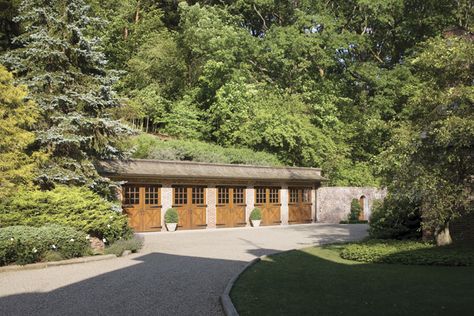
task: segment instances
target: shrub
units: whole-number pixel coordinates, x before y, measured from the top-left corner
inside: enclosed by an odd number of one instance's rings
[[[418,241],[400,240],[370,240],[365,242],[348,244],[343,246],[340,256],[345,259],[371,263],[386,263],[416,265],[436,265],[459,266],[465,266],[474,265],[474,248],[463,248],[451,246],[438,247],[431,243],[427,243]]]
[[[114,254],[117,256],[121,256],[125,250],[129,250],[134,253],[141,249],[143,245],[143,239],[136,237],[134,237],[130,239],[124,239],[116,241],[112,244],[109,246],[105,248],[104,253],[107,254]]]
[[[250,216],[250,220],[261,220],[262,217],[261,210],[260,208],[254,208],[251,213]]]
[[[60,185],[50,191],[45,191],[21,188],[18,192],[0,205],[0,227],[16,225],[36,226],[37,227],[50,223],[71,227],[101,239],[105,238],[108,242],[112,242],[117,239],[130,237],[132,232],[128,226],[127,217],[119,213],[115,210],[118,206],[105,200],[95,193],[84,187],[70,187]]]
[[[277,157],[271,154],[263,152],[257,152],[247,148],[226,148],[217,145],[195,140],[162,140],[155,136],[148,134],[142,134],[138,136],[131,138],[127,146],[134,149],[133,158],[141,158],[169,160],[180,160],[215,163],[244,164],[266,165],[277,166],[282,164]]]
[[[362,210],[360,203],[358,199],[352,199],[351,204],[350,213],[348,217],[348,221],[358,221],[359,219],[360,214]]]
[[[420,212],[413,202],[406,200],[406,198],[396,196],[392,194],[390,194],[381,202],[374,203],[372,207],[372,214],[370,220],[369,234],[371,238],[380,239],[419,239],[421,236],[421,217]]]
[[[177,210],[174,208],[170,208],[166,211],[165,216],[165,222],[168,223],[178,223],[179,218]]]
[[[46,251],[44,255],[43,256],[44,261],[49,261],[47,262],[54,261],[60,261],[65,259],[59,252],[55,251]]]
[[[76,231],[72,228],[56,225],[49,225],[41,227],[17,226],[12,226],[4,228],[0,228],[0,265],[4,265],[12,263],[23,264],[33,263],[51,258],[51,252],[57,252],[61,258],[68,258],[79,257],[90,253],[90,247],[89,242],[85,233]]]

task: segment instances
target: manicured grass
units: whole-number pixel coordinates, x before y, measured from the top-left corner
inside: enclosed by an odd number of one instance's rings
[[[243,273],[234,286],[231,297],[240,315],[413,315],[473,315],[474,307],[474,267],[415,266],[392,264],[369,264],[342,259],[339,254],[341,246],[331,246],[326,248],[314,247],[275,255],[261,261]]]

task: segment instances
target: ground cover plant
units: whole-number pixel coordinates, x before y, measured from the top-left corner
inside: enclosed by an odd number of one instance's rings
[[[277,166],[282,165],[277,157],[269,153],[255,151],[247,148],[228,148],[205,142],[194,140],[188,140],[170,139],[164,140],[152,135],[146,134],[141,134],[128,140],[127,146],[134,151],[132,156],[135,158],[148,159],[171,160],[191,161],[217,163],[262,165]]]
[[[13,226],[0,228],[0,265],[6,265],[14,263],[23,265],[40,261],[46,261],[66,259],[76,257],[80,257],[91,253],[88,237],[85,233],[77,231],[75,229],[58,225],[49,225],[40,227],[18,226]]]
[[[474,246],[464,245],[436,246],[435,244],[418,241],[414,241],[406,240],[402,241],[398,240],[368,240],[368,241],[343,245],[340,253],[342,258],[352,260],[370,263],[386,263],[416,265],[434,265],[457,266],[474,266]]]
[[[264,259],[244,272],[236,282],[231,292],[231,297],[240,315],[335,315],[384,315],[470,315],[474,307],[474,267],[454,267],[363,263],[340,258],[341,245],[330,247],[314,247],[273,255]]]

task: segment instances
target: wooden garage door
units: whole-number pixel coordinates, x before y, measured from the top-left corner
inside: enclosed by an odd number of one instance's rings
[[[173,188],[174,206],[178,211],[179,218],[178,225],[178,229],[198,229],[206,227],[206,202],[205,187],[201,186],[177,186]]]
[[[126,185],[123,189],[123,210],[128,216],[129,224],[136,232],[157,231],[161,229],[161,190],[160,186],[148,185],[145,186],[141,185]]]
[[[262,211],[262,218],[261,225],[277,225],[281,223],[281,215],[280,193],[280,189],[276,187],[255,187],[255,206],[260,208]]]
[[[307,223],[311,222],[311,211],[312,207],[311,196],[311,188],[289,188],[289,224],[302,223]]]
[[[246,204],[245,191],[245,187],[217,187],[217,203],[216,207],[217,227],[237,227],[246,225],[245,212]]]

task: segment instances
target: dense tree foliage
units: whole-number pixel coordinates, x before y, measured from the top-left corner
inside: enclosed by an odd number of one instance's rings
[[[404,61],[416,52],[421,42],[441,35],[446,29],[455,27],[468,32],[472,20],[472,6],[469,1],[428,1],[388,0],[375,2],[358,0],[350,1],[309,1],[285,2],[268,0],[248,1],[149,1],[127,0],[117,7],[114,1],[93,2],[94,12],[110,22],[103,30],[103,46],[112,66],[126,71],[118,87],[128,106],[115,114],[147,132],[159,132],[184,138],[210,142],[228,147],[235,146],[273,153],[285,164],[323,167],[334,185],[372,185],[378,183],[373,162],[393,136],[392,123],[408,119],[402,115],[413,90],[408,88],[410,83],[416,81],[412,66]]]
[[[471,210],[473,115],[472,67],[474,7],[471,0],[326,0],[277,1],[273,0],[208,0],[204,1],[138,0],[54,0],[0,1],[0,47],[5,51],[3,61],[29,89],[42,114],[36,128],[37,148],[46,148],[52,157],[44,169],[44,182],[69,182],[92,185],[101,181],[91,164],[96,159],[120,156],[118,141],[126,130],[117,120],[144,132],[182,139],[167,143],[155,140],[138,156],[177,159],[233,159],[202,155],[198,149],[206,147],[203,142],[222,147],[265,152],[278,162],[289,165],[322,167],[333,185],[387,185],[390,191],[388,202],[380,207],[379,218],[401,222],[400,231],[417,227],[421,215],[425,227],[437,235],[444,231],[450,221]],[[144,148],[145,140],[135,137],[137,148]],[[114,96],[112,86],[118,93],[119,99]],[[106,114],[112,115],[117,121],[110,120]]]

